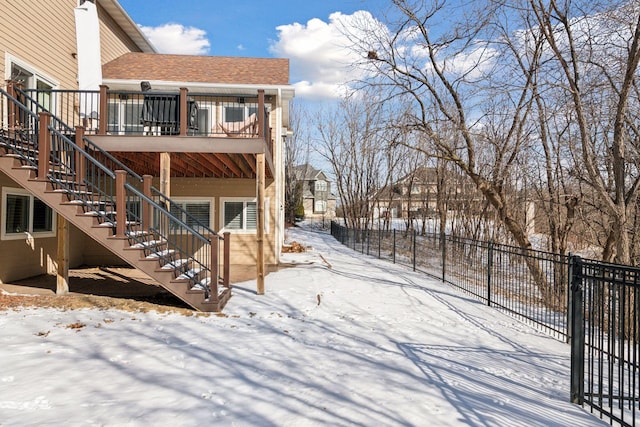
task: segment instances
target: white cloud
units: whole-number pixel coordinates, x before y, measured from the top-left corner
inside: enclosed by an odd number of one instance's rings
[[[186,27],[180,24],[172,23],[168,23],[156,27],[140,26],[141,29],[154,46],[162,53],[166,53],[196,55],[202,55],[209,53],[210,44],[205,31],[194,27]]]
[[[306,24],[294,23],[277,27],[278,35],[278,40],[272,43],[270,50],[274,55],[289,58],[291,62],[292,79],[296,88],[297,96],[316,98],[334,98],[344,93],[346,89],[346,84],[357,79],[361,74],[352,66],[363,58],[350,48],[352,44],[346,33],[357,30],[365,22],[372,22],[377,23],[370,13],[365,11],[358,11],[349,16],[338,12],[331,14],[327,23],[317,18],[309,20]]]

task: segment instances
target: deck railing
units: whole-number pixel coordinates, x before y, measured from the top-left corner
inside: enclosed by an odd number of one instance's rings
[[[264,138],[267,142],[271,142],[270,117],[270,106],[265,100],[264,90],[254,94],[214,94],[190,92],[184,88],[179,91],[160,91],[156,90],[142,91],[109,90],[108,86],[101,86],[99,91],[66,90],[52,89],[18,89],[16,92],[27,108],[35,113],[46,111],[57,117],[71,129],[80,126],[84,127],[87,135],[95,134],[130,135],[162,135],[209,136],[243,138]]]

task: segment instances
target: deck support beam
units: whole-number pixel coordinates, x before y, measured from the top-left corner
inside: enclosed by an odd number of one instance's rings
[[[265,156],[263,152],[256,155],[257,167],[257,203],[256,201],[257,220],[257,294],[261,295],[265,293],[264,286],[265,271],[264,248],[265,220],[265,211],[264,207],[265,201]]]
[[[69,228],[68,221],[63,216],[59,215],[57,217],[57,271],[56,278],[57,280],[56,295],[66,295],[69,291]]]

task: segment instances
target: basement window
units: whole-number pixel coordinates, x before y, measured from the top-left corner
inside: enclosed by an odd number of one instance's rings
[[[255,198],[225,198],[221,200],[222,222],[223,230],[241,233],[255,233],[257,229],[257,204]],[[269,232],[268,214],[269,199],[265,198],[265,233]]]
[[[212,214],[211,203],[211,199],[206,199],[200,200],[173,198],[175,203],[171,208],[171,214],[178,219],[190,227],[199,232],[204,232],[206,231],[205,227],[211,228],[211,218]],[[172,228],[176,229],[176,225],[172,225]]]
[[[23,239],[29,236],[36,238],[51,237],[55,237],[55,216],[52,209],[43,202],[22,189],[7,188],[3,188],[2,195],[2,207],[3,211],[2,220],[2,229],[1,236],[2,240],[14,240]]]

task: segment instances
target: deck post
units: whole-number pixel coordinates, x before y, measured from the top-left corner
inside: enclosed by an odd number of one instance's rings
[[[100,92],[99,99],[99,108],[98,135],[107,135],[108,111],[108,99],[107,94],[108,86],[104,85],[100,85],[99,88]]]
[[[57,295],[66,295],[69,291],[69,230],[68,221],[63,216],[59,215],[57,217],[57,270],[56,279],[57,283],[56,292]]]
[[[86,177],[86,158],[82,155],[80,151],[75,151],[75,183],[79,186],[83,184]],[[85,149],[85,145],[84,138],[85,128],[81,126],[76,126],[75,130],[76,132],[76,144],[83,152]]]
[[[122,170],[115,170],[116,178],[116,228],[115,237],[125,237],[126,215],[126,195],[125,191],[126,171]]]
[[[38,156],[38,180],[45,180],[49,169],[51,145],[51,135],[48,128],[51,120],[51,115],[47,112],[40,112],[39,115]]]
[[[259,153],[256,155],[257,167],[257,220],[257,294],[260,295],[264,294],[265,263],[264,256],[264,244],[265,222],[264,218],[265,188],[265,153]]]
[[[230,284],[230,237],[231,233],[227,231],[223,233],[224,239],[223,265],[223,286],[228,288]]]
[[[151,208],[149,202],[145,201],[142,204],[142,231],[149,231],[151,228],[151,217],[152,219]],[[143,175],[143,194],[150,199],[152,198],[151,190],[153,175]]]
[[[184,87],[180,88],[179,103],[179,131],[180,136],[187,136],[188,124],[188,113],[187,109],[188,105],[187,98],[188,100],[188,89]]]
[[[219,279],[219,236],[216,234],[211,234],[209,237],[211,248],[210,271],[211,276],[210,279],[210,293],[209,298],[210,302],[218,303],[219,299],[218,287]]]
[[[10,130],[14,129],[17,124],[17,119],[18,115],[17,113],[18,107],[11,101],[7,101],[8,113],[8,125]],[[6,80],[6,90],[9,96],[16,98],[15,87],[15,83],[11,80]]]
[[[259,89],[258,92],[258,136],[263,139],[266,135],[265,128],[265,95],[263,89]]]

